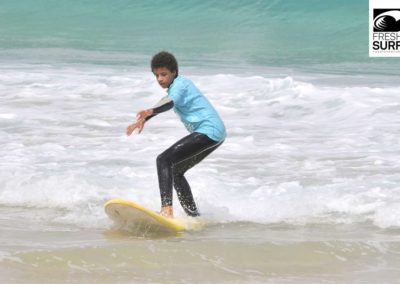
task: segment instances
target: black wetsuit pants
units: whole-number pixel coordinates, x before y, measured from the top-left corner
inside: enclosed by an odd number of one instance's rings
[[[221,145],[223,141],[219,142],[212,140],[207,136],[197,132],[195,132],[181,139],[157,157],[157,167],[162,206],[172,205],[173,195],[172,189],[175,188],[179,200],[185,212],[190,216],[199,216],[199,214],[189,185],[184,175],[186,171],[196,165],[217,148]]]

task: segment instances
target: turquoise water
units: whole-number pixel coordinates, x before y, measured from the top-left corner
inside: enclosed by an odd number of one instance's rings
[[[22,0],[20,1],[0,1],[0,42],[1,58],[9,58],[11,53],[14,58],[33,58],[39,61],[51,58],[68,61],[81,59],[82,51],[91,52],[91,56],[84,56],[84,60],[93,61],[99,60],[142,65],[147,62],[149,56],[162,49],[172,50],[184,62],[199,64],[206,62],[226,62],[234,64],[284,66],[293,65],[350,63],[370,63],[375,61],[368,58],[368,0],[343,1],[333,1],[311,0],[305,1],[291,0],[237,1],[160,1],[134,1],[124,0],[108,1],[104,0],[94,1],[41,0],[37,1]]]

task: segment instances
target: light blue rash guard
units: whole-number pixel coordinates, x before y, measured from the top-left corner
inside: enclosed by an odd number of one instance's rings
[[[174,102],[174,110],[180,118],[186,128],[190,133],[197,132],[207,135],[211,139],[215,141],[220,141],[224,140],[226,136],[226,132],[224,124],[222,120],[217,112],[208,100],[194,84],[188,79],[182,76],[177,76],[169,87],[168,90],[168,97]]]

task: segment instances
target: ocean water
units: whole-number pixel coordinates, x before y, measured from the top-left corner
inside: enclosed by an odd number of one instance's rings
[[[399,59],[368,59],[368,5],[367,1],[217,1],[50,1],[4,1],[0,2],[0,277],[3,283],[398,283],[400,274],[400,106]],[[196,201],[207,224],[203,229],[165,238],[148,237],[117,230],[104,213],[103,204],[111,198],[131,199],[157,211],[160,205],[155,161],[158,154],[187,133],[172,110],[147,122],[143,133],[127,137],[124,132],[139,110],[153,106],[165,94],[149,70],[149,61],[154,52],[165,49],[175,53],[180,64],[180,73],[193,80],[219,111],[227,127],[229,137],[216,152],[187,173]],[[184,216],[183,211],[175,198],[175,215]]]

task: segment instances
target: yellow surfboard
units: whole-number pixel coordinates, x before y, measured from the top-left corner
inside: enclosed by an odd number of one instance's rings
[[[135,233],[139,233],[144,235],[149,234],[176,233],[191,229],[199,229],[203,224],[199,221],[167,218],[135,202],[121,199],[112,199],[104,205],[106,214],[119,226]]]

